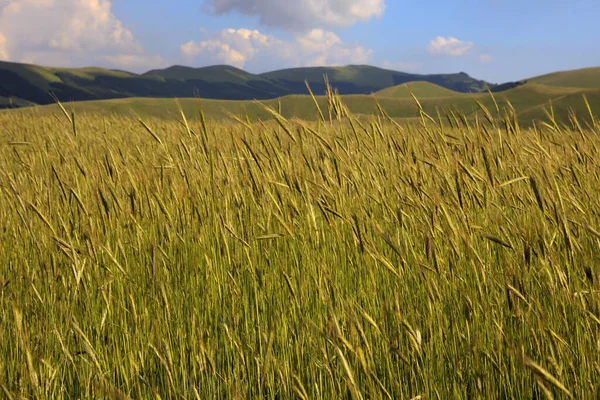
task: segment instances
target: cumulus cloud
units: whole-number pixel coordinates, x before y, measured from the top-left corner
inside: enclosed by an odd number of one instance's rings
[[[65,66],[93,63],[99,60],[106,60],[116,66],[121,66],[120,61],[130,62],[135,58],[144,56],[143,50],[132,34],[112,12],[112,2],[108,0],[1,0],[0,5],[0,39],[0,55],[13,61],[32,62]]]
[[[298,34],[291,41],[283,40],[271,35],[264,34],[257,30],[241,29],[226,29],[212,35],[206,40],[196,42],[190,41],[180,46],[181,53],[191,61],[193,60],[202,64],[226,63],[241,68],[256,70],[262,70],[295,66],[363,64],[369,60],[373,51],[357,44],[345,44],[335,33],[318,29],[314,29],[304,33]]]
[[[431,54],[439,54],[453,56],[461,56],[467,53],[472,49],[474,44],[472,42],[468,42],[462,41],[454,37],[446,37],[438,36],[430,42],[427,49]]]
[[[205,0],[205,5],[210,12],[218,15],[236,11],[245,15],[257,16],[263,25],[282,28],[294,31],[306,31],[316,28],[331,28],[348,27],[360,21],[365,21],[375,17],[379,17],[383,15],[385,8],[385,0],[294,0],[290,1],[274,0]]]

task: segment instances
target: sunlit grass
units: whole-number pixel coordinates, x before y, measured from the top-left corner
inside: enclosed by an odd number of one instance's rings
[[[536,129],[521,129],[510,108],[480,108],[485,117],[471,122],[462,115],[429,116],[422,109],[420,123],[400,126],[383,113],[365,123],[353,117],[332,91],[314,123],[287,119],[274,109],[264,111],[277,120],[267,124],[244,121],[217,123],[172,107],[179,120],[61,114],[33,118],[13,113],[0,115],[0,386],[6,398],[363,398],[483,398],[516,399],[548,397],[596,398],[600,393],[600,295],[598,267],[600,260],[600,126],[587,115],[565,128],[550,118]]]

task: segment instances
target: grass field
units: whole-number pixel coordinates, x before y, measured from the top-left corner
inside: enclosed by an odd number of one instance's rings
[[[339,97],[329,96],[317,121],[289,120],[272,110],[262,110],[277,121],[250,123],[195,119],[138,118],[120,115],[15,112],[0,113],[0,378],[0,390],[5,398],[157,398],[443,399],[466,398],[507,399],[562,398],[592,399],[600,397],[600,282],[600,173],[600,123],[588,114],[568,129],[549,119],[536,130],[519,127],[516,115],[502,105],[484,110],[476,122],[456,113],[439,122],[417,109],[421,122],[403,125],[381,114],[364,122],[348,114]]]
[[[495,100],[487,93],[458,93],[427,82],[416,82],[392,87],[369,95],[343,95],[342,99],[352,114],[366,117],[378,115],[378,103],[387,114],[398,122],[406,122],[419,116],[419,110],[408,89],[418,98],[421,105],[428,114],[435,116],[444,115],[450,112],[460,113],[472,121],[477,117],[482,118],[483,114],[478,102],[488,109],[495,109],[496,103],[503,109],[509,102],[513,106],[523,126],[530,127],[536,122],[546,121],[551,101],[557,122],[561,124],[569,124],[570,109],[583,118],[590,113],[583,99],[586,95],[595,115],[600,108],[600,89],[588,89],[551,86],[531,82],[513,89],[495,94]],[[172,99],[146,98],[126,98],[122,99],[78,102],[64,105],[70,110],[74,110],[78,114],[94,114],[124,116],[158,117],[169,120],[178,117],[179,112]],[[207,119],[218,121],[232,120],[231,116],[244,119],[248,117],[251,121],[273,119],[273,115],[267,112],[261,104],[254,101],[239,101],[184,98],[180,100],[184,111],[192,120],[198,120],[198,108],[202,107]],[[307,95],[289,95],[277,99],[260,101],[263,105],[278,109],[281,103],[282,115],[287,118],[296,118],[315,121],[317,117],[314,99]],[[32,117],[61,113],[57,105],[50,105],[6,111]],[[327,108],[327,96],[316,96],[316,101],[322,109]]]

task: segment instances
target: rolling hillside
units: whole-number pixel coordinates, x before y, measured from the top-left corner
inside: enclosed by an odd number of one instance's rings
[[[453,96],[460,95],[461,93],[427,82],[417,81],[394,86],[375,92],[374,95],[378,97],[405,98],[412,98],[409,89],[418,99]]]
[[[165,69],[150,70],[141,76],[162,78],[162,80],[175,80],[182,81],[200,79],[209,82],[229,82],[238,84],[242,84],[257,78],[252,74],[231,66],[225,65],[218,65],[206,67],[196,68],[178,65],[175,65]]]
[[[86,68],[55,68],[16,63],[0,62],[0,97],[21,99],[25,101],[40,104],[53,103],[52,92],[62,101],[76,101],[142,97],[170,98],[175,97],[199,97],[209,99],[237,100],[270,99],[293,94],[308,94],[304,80],[308,80],[315,94],[323,94],[325,89],[323,75],[327,74],[333,87],[343,94],[369,94],[391,86],[414,81],[425,81],[460,92],[475,92],[487,86],[486,82],[474,79],[464,73],[439,75],[415,75],[367,66],[323,67],[289,69],[260,74],[252,74],[231,66],[221,65],[199,68],[175,66],[160,70],[154,70],[141,74],[92,67]]]
[[[600,67],[594,67],[592,68],[588,68],[573,70],[556,72],[528,79],[527,81],[551,86],[567,87],[592,89],[595,88],[600,88]]]
[[[490,89],[494,92],[502,92],[528,83],[532,83],[554,87],[577,89],[581,90],[586,89],[595,89],[600,88],[600,67],[593,67],[579,69],[555,72],[513,82],[509,82],[497,85]]]
[[[44,104],[53,102],[49,92],[55,93],[59,98],[81,100],[101,98],[124,97],[125,95],[114,91],[108,86],[103,86],[103,79],[109,79],[123,80],[132,79],[134,75],[126,72],[96,68],[85,68],[73,69],[42,67],[35,65],[0,62],[0,96],[19,98],[33,103]]]
[[[36,103],[42,105],[25,111],[37,113],[57,112],[56,105],[42,106],[53,102],[48,92],[54,92],[61,101],[78,100],[71,105],[78,113],[96,112],[130,115],[133,111],[143,116],[179,118],[172,97],[179,97],[187,114],[191,116],[196,115],[200,103],[207,117],[214,119],[229,118],[230,114],[266,120],[272,117],[254,99],[275,108],[281,102],[284,116],[312,120],[317,115],[312,98],[306,95],[305,79],[309,82],[321,108],[326,109],[326,99],[321,95],[324,91],[323,75],[327,75],[332,85],[342,94],[344,102],[352,113],[362,115],[378,114],[377,101],[392,118],[411,119],[418,115],[416,106],[408,90],[409,87],[420,101],[426,112],[432,115],[452,109],[472,118],[478,111],[477,101],[491,110],[496,108],[488,92],[468,93],[450,89],[454,85],[473,87],[486,84],[464,74],[438,75],[415,75],[367,66],[317,67],[290,69],[255,75],[233,67],[222,65],[200,68],[175,66],[138,75],[123,71],[94,68],[69,69],[0,62],[0,108],[26,107]],[[581,96],[586,93],[594,111],[600,110],[600,78],[600,67],[559,72],[496,86],[495,98],[501,106],[509,100],[526,125],[533,120],[547,119],[544,110],[551,100],[558,119],[567,123],[570,108],[583,118],[589,114]],[[497,93],[498,88],[506,89]]]
[[[273,80],[293,89],[297,93],[306,93],[301,89],[305,87],[304,81],[307,80],[315,93],[323,93],[325,88],[323,78],[326,73],[330,82],[342,94],[369,94],[393,86],[416,81],[426,81],[459,92],[478,92],[495,85],[470,77],[467,73],[422,75],[394,71],[366,65],[352,65],[343,67],[311,67],[287,69],[265,73],[260,76]]]
[[[600,114],[600,90],[596,89],[578,90],[580,89],[554,87],[533,83],[529,83],[494,95],[501,110],[510,102],[517,112],[522,125],[529,126],[533,120],[547,120],[544,111],[551,99],[558,121],[568,123],[569,109],[573,109],[579,117],[589,120],[589,115],[582,98],[583,93],[587,96],[596,115]],[[268,120],[273,118],[260,103],[276,109],[281,104],[282,114],[287,118],[298,118],[306,120],[316,120],[317,114],[312,97],[305,95],[288,95],[280,98],[261,101],[243,101],[199,99],[184,98],[180,100],[184,111],[191,121],[197,117],[199,107],[203,110],[207,118],[213,120],[230,119],[231,114],[243,118],[247,115],[252,120]],[[119,115],[130,115],[138,114],[143,117],[156,117],[170,119],[179,119],[180,115],[172,99],[149,98],[121,98],[123,99],[77,102],[64,105],[79,114],[96,113]],[[377,103],[393,118],[400,120],[410,120],[419,116],[417,107],[413,99],[407,96],[394,97],[375,95],[343,95],[342,99],[352,113],[356,115],[366,116],[378,114]],[[452,96],[417,96],[425,111],[434,117],[450,109],[472,118],[477,114],[482,115],[477,103],[478,101],[495,115],[495,103],[488,93],[460,94]],[[38,114],[61,113],[56,105],[46,105],[7,111]],[[317,95],[317,102],[322,110],[326,110],[326,97]],[[433,90],[436,86],[417,84],[417,88]]]
[[[585,94],[596,120],[600,120],[600,89],[589,89],[582,92],[575,92],[553,99],[552,105],[555,117],[559,121],[564,122],[569,120],[569,114],[572,109],[578,119],[584,126],[590,122],[589,110],[588,110],[582,95]],[[520,117],[527,120],[547,120],[546,112],[549,108],[549,104],[545,103],[525,110],[520,113]]]

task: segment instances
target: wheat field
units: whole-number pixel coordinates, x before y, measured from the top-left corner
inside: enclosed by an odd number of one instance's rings
[[[550,118],[533,129],[521,129],[510,108],[481,109],[481,117],[473,121],[454,113],[432,117],[421,110],[420,122],[400,126],[382,112],[368,121],[352,117],[335,94],[329,93],[327,109],[316,109],[318,122],[287,120],[275,109],[266,110],[276,119],[268,123],[206,121],[200,113],[175,120],[69,113],[41,116],[19,111],[0,114],[0,393],[5,398],[212,399],[230,398],[301,399],[472,399],[597,398],[600,394],[600,125],[592,113],[563,127]]]

